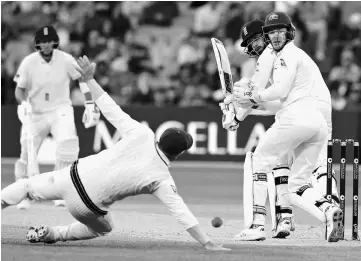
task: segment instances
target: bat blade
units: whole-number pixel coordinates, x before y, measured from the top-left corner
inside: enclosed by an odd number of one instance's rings
[[[233,94],[233,82],[230,63],[229,60],[228,55],[225,48],[223,43],[219,40],[215,38],[211,38],[212,45],[216,59],[217,65],[218,70],[221,83],[222,90],[225,96],[227,96],[231,94]]]

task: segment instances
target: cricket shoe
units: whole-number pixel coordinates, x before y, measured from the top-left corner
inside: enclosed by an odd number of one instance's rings
[[[26,198],[24,199],[18,204],[17,205],[17,209],[22,210],[26,210],[30,208],[31,204],[31,203],[30,199]]]
[[[41,226],[37,228],[33,227],[30,227],[28,231],[26,236],[26,240],[31,243],[36,243],[43,242],[48,244],[52,244],[56,242],[54,239],[54,232],[52,228],[45,226]]]
[[[66,205],[66,204],[65,200],[53,200],[54,204],[54,206],[59,207],[65,207]]]
[[[275,238],[285,238],[290,235],[290,234],[292,230],[292,222],[290,217],[284,217],[286,218],[281,218],[277,226],[276,231],[274,231],[272,237]]]
[[[327,241],[330,242],[338,242],[341,238],[342,240],[343,230],[343,213],[341,209],[334,205],[329,204],[331,205],[325,209],[326,221],[326,229],[325,236]]]
[[[258,225],[253,225],[249,228],[243,229],[240,233],[234,236],[234,240],[237,241],[261,241],[266,239],[266,234],[264,230],[264,226]]]

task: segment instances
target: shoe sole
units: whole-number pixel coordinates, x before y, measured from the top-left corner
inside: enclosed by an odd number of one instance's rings
[[[285,238],[289,236],[290,235],[290,231],[286,230],[282,230],[284,231],[280,231],[274,236],[272,237],[274,238]]]
[[[333,214],[332,226],[332,230],[328,238],[328,242],[338,242],[341,238],[342,240],[343,230],[343,212],[340,210],[336,210]],[[327,234],[327,231],[326,232]]]
[[[41,243],[52,244],[56,242],[49,241],[45,241],[45,238],[46,236],[49,232],[49,228],[43,227],[38,228],[40,229],[33,228],[35,227],[30,227],[26,237],[26,240],[31,243]],[[30,239],[29,234],[31,231],[35,231],[33,232],[37,234],[37,237],[35,238],[31,238]]]

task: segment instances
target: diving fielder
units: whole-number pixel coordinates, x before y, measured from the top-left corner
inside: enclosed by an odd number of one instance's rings
[[[268,88],[257,88],[260,86],[250,82],[245,90],[244,86],[234,90],[234,97],[243,103],[248,102],[260,104],[271,101],[279,101],[281,106],[276,114],[276,122],[266,133],[265,137],[261,140],[254,154],[248,153],[250,167],[245,166],[245,176],[247,170],[252,172],[254,177],[264,177],[267,169],[276,164],[277,158],[286,156],[285,152],[292,153],[294,161],[288,187],[291,193],[284,192],[284,197],[294,204],[306,210],[321,220],[327,223],[326,239],[330,242],[339,241],[341,233],[340,229],[343,213],[334,202],[329,202],[323,197],[325,187],[319,187],[322,175],[325,170],[326,149],[327,139],[331,134],[331,105],[329,91],[315,63],[301,50],[292,44],[295,31],[290,19],[285,13],[272,13],[266,19],[266,24],[263,28],[266,39],[270,41],[276,58],[270,65],[274,64],[273,68],[273,84]],[[249,233],[258,227],[253,226],[241,232],[240,236]],[[314,172],[313,185],[309,181],[312,170]],[[335,185],[333,190],[336,200],[338,197]]]
[[[180,129],[172,128],[165,130],[157,142],[154,132],[148,127],[134,120],[118,106],[93,78],[95,68],[95,64],[91,64],[85,55],[83,58],[79,58],[78,63],[82,70],[82,75],[96,102],[105,117],[122,135],[122,139],[109,149],[104,150],[100,153],[76,160],[69,166],[63,169],[31,177],[27,179],[21,179],[1,191],[1,200],[2,209],[10,205],[16,204],[28,195],[31,199],[52,199],[64,199],[69,211],[77,221],[67,226],[57,226],[53,227],[43,226],[36,228],[30,228],[27,235],[27,240],[33,243],[38,242],[53,243],[59,241],[67,241],[91,239],[108,234],[114,226],[109,209],[112,204],[127,197],[142,194],[151,194],[164,203],[176,219],[189,233],[196,240],[207,250],[229,250],[213,242],[201,229],[196,219],[177,192],[176,186],[169,170],[170,163],[192,146],[193,140],[190,134]]]
[[[37,51],[25,57],[21,63],[15,76],[14,80],[17,84],[15,95],[19,104],[18,109],[18,117],[22,123],[21,134],[21,152],[20,157],[15,164],[15,180],[26,178],[30,175],[39,174],[38,164],[36,158],[36,156],[43,141],[50,132],[56,141],[56,155],[55,170],[59,170],[70,165],[78,158],[79,148],[79,143],[74,120],[74,113],[70,97],[70,79],[74,80],[79,79],[80,75],[75,69],[76,60],[70,55],[62,51],[57,49],[59,45],[59,37],[53,26],[46,26],[39,29],[36,33],[34,43]],[[99,119],[100,114],[95,105],[89,92],[85,93],[81,83],[81,88],[86,98],[83,122],[86,128],[88,128],[95,125]],[[35,167],[34,173],[28,173],[28,152],[30,149],[34,151],[34,155],[31,155],[32,161],[30,164]],[[18,209],[27,209],[30,205],[30,201],[26,199],[18,205]],[[33,144],[28,149],[27,135],[33,136]],[[57,200],[53,202],[57,206],[64,206],[65,202],[61,200]],[[30,127],[30,133],[26,130]]]

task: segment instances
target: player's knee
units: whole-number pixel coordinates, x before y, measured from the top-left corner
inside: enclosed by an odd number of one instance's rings
[[[112,230],[114,226],[112,221],[109,222],[109,221],[103,224],[102,225],[102,226],[95,228],[91,229],[93,232],[94,233],[98,236],[104,236],[110,233]]]
[[[296,194],[302,197],[302,196],[307,189],[311,188],[312,187],[308,184],[301,186],[296,188],[291,186],[291,188],[289,185],[289,190],[291,191],[296,189]]]
[[[325,166],[320,166],[313,171],[312,176],[312,180],[311,178],[312,183],[321,181],[319,180],[327,177],[327,167]],[[335,181],[336,181],[335,172],[332,168],[332,176]]]

